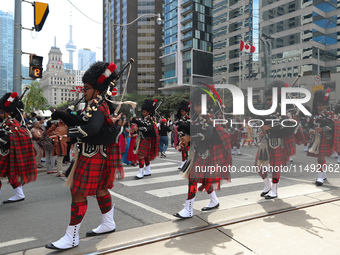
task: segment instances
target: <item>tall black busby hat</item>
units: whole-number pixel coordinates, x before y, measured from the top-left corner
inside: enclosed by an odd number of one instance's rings
[[[214,94],[209,92],[206,87],[196,87],[191,91],[190,98],[191,105],[201,105],[202,101],[202,95],[206,94],[207,96],[207,112],[210,113],[214,113],[219,107],[217,103],[217,99],[215,98]]]
[[[82,80],[84,84],[86,83],[90,84],[93,88],[101,92],[102,92],[107,89],[111,82],[116,78],[118,73],[116,69],[117,69],[117,66],[113,63],[111,63],[99,61],[89,66],[91,67],[87,70],[82,78]]]
[[[148,112],[153,115],[155,113],[155,109],[157,101],[157,99],[152,100],[150,99],[145,99],[142,105],[142,110],[146,110]]]
[[[330,94],[331,90],[329,88],[326,90],[319,90],[314,93],[313,104],[313,114],[317,114],[318,113],[317,108],[317,104],[321,104],[327,106],[328,106],[330,98]]]
[[[184,122],[179,125],[177,130],[180,136],[184,136],[185,135],[190,136],[190,123],[188,122]]]
[[[182,115],[181,114],[181,110],[183,110],[188,113],[190,110],[190,105],[189,101],[183,100],[182,100],[179,105],[177,110],[176,117],[178,119],[180,119]]]
[[[11,114],[14,117],[17,113],[25,111],[24,110],[24,103],[20,100],[17,92],[12,92],[14,93],[8,92],[10,93],[6,93],[0,100],[0,109]]]

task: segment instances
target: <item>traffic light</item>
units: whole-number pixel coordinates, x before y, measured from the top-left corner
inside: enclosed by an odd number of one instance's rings
[[[32,79],[42,78],[42,77],[43,68],[42,67],[43,57],[32,54],[30,54],[30,58],[29,77],[34,78]]]
[[[49,12],[48,4],[46,3],[38,2],[34,2],[33,7],[34,5],[34,26],[36,31],[39,32],[42,28]]]

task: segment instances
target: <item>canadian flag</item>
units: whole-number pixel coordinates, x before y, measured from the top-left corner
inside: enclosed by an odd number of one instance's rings
[[[251,53],[255,52],[255,46],[250,45],[241,40],[240,43],[240,51],[242,51],[246,52]]]

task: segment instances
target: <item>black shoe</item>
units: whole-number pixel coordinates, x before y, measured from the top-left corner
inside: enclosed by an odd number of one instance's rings
[[[185,219],[192,218],[192,216],[190,217],[184,217],[182,216],[178,213],[174,213],[173,216],[174,216],[181,219]]]
[[[219,208],[220,204],[218,202],[218,204],[212,207],[204,207],[200,210],[204,211],[207,211]]]
[[[55,246],[51,243],[46,245],[45,244],[45,248],[49,249],[60,250],[68,250],[76,247],[79,245],[71,247],[70,248],[62,249]]]
[[[86,233],[86,236],[96,236],[106,234],[115,232],[115,228],[114,230],[108,231],[109,232],[97,233],[93,232],[92,230]]]
[[[322,186],[324,183],[323,182],[315,181],[316,186]],[[4,201],[4,203],[5,203],[5,202]]]
[[[262,192],[260,195],[261,197],[265,197],[270,191],[270,190],[266,192]]]
[[[23,199],[15,200],[7,200],[3,202],[4,204],[9,203],[13,203],[22,201],[26,198],[21,198]]]
[[[267,195],[266,197],[265,195],[265,199],[273,199],[278,197],[276,196],[271,196]]]

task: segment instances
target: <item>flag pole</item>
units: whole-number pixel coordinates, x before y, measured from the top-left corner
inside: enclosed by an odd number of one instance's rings
[[[242,66],[241,63],[241,59],[242,51],[240,51],[239,58],[239,87],[241,90],[241,79],[242,81],[241,76],[242,76],[241,67]]]

